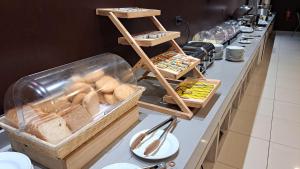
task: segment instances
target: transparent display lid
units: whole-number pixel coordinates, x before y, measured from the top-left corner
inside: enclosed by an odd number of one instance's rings
[[[227,32],[228,38],[231,38],[235,36],[238,31],[238,27],[236,27],[235,23],[236,25],[236,23],[232,21],[229,21],[225,22],[225,23],[221,25],[222,29]]]
[[[221,44],[227,40],[229,39],[229,38],[228,34],[226,30],[224,30],[224,28],[220,26],[217,26],[209,30],[210,34],[214,35],[216,41],[217,42],[213,44]]]
[[[109,53],[106,53],[54,68],[24,77],[12,84],[6,93],[4,105],[5,113],[5,118],[9,125],[34,135],[48,142],[55,144],[59,142],[92,121],[99,119],[134,94],[137,90],[136,81],[130,66],[124,59],[117,55]]]
[[[207,42],[212,43],[216,43],[216,40],[214,35],[209,31],[202,31],[200,32],[199,32],[194,35],[192,40],[195,41]]]

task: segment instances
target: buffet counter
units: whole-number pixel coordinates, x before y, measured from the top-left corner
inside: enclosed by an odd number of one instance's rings
[[[253,32],[252,34],[261,36],[253,38],[251,44],[243,45],[238,43],[239,38],[231,45],[241,46],[245,46],[245,62],[232,62],[224,60],[215,61],[213,65],[206,72],[205,76],[212,79],[218,79],[222,81],[222,84],[215,95],[206,107],[202,109],[190,120],[179,119],[178,124],[173,132],[179,141],[180,147],[178,152],[173,156],[164,161],[173,161],[177,164],[173,168],[179,169],[188,168],[186,169],[201,168],[202,163],[206,160],[215,161],[221,144],[219,144],[220,139],[220,130],[226,130],[230,121],[230,116],[238,104],[241,96],[247,84],[247,81],[251,75],[256,66],[263,58],[264,46],[269,36],[272,31],[274,16],[269,19],[269,25],[262,30]],[[167,115],[145,109],[141,109],[140,121],[117,141],[116,141],[101,154],[90,163],[87,167],[98,169],[113,163],[119,163],[123,162],[135,164],[139,166],[145,166],[156,163],[161,161],[145,161],[132,154],[129,148],[130,140],[133,136],[133,135],[142,130],[151,128],[156,124],[164,120],[168,117]],[[0,151],[10,151],[11,149],[7,138],[1,130],[0,137]],[[43,168],[43,167],[35,163],[35,168]]]

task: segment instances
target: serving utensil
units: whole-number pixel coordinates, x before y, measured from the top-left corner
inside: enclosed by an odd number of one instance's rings
[[[155,165],[153,165],[146,167],[141,168],[143,169],[166,169],[167,167],[167,163],[166,162],[162,162]]]
[[[137,147],[142,141],[146,136],[152,133],[163,126],[170,122],[174,120],[176,118],[173,116],[168,119],[155,126],[151,129],[143,133],[142,133],[137,137],[136,138],[132,143],[130,146],[130,147],[132,150],[136,148],[137,148]]]
[[[168,165],[170,167],[174,167],[175,166],[175,162],[171,161],[167,162],[166,164],[166,162],[162,162],[157,164],[145,167],[141,168],[144,169],[167,169]]]
[[[153,152],[158,150],[160,146],[163,142],[165,137],[171,130],[176,123],[177,122],[177,118],[175,117],[173,117],[173,119],[171,123],[169,125],[160,136],[159,138],[155,140],[150,144],[147,146],[144,152],[144,156],[145,154],[146,156],[152,153]]]

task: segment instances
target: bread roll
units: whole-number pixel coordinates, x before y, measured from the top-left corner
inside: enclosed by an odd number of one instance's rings
[[[111,104],[111,105],[117,103],[118,101],[116,97],[112,94],[104,94],[104,98],[106,103]]]
[[[106,103],[104,96],[104,94],[102,93],[98,93],[98,95],[99,103],[104,104]]]
[[[84,78],[79,75],[73,75],[70,79],[71,81],[76,83],[77,82],[85,82]]]
[[[52,113],[42,119],[36,120],[37,121],[32,121],[31,124],[30,128],[28,131],[33,134],[37,136],[37,137],[46,141],[53,144],[56,144],[63,140],[65,138],[71,135],[72,133],[68,127],[67,128],[66,122],[63,118],[59,116],[54,113]]]
[[[104,72],[101,70],[97,70],[92,72],[90,73],[89,73],[83,77],[84,81],[87,83],[93,83],[100,79],[103,75],[104,77]]]
[[[79,105],[78,105],[76,106],[75,106],[63,115],[62,116],[66,122],[68,127],[69,127],[72,132],[76,131],[81,128],[83,127],[91,121],[92,117],[83,106]]]
[[[97,81],[96,80],[95,86],[96,84],[97,91],[99,91],[103,93],[112,93],[116,87],[120,85],[118,80],[110,76],[103,76],[102,78]]]
[[[122,101],[126,99],[128,97],[136,92],[136,91],[135,87],[129,84],[123,84],[119,86],[114,90],[114,95],[118,100]]]
[[[72,99],[74,95],[78,94],[79,93],[87,93],[93,89],[92,86],[86,83],[81,82],[78,82],[74,83],[66,88],[65,90],[65,94],[69,96],[68,98]]]
[[[85,93],[80,93],[75,96],[74,97],[72,101],[72,105],[74,105],[81,104],[81,103],[83,99],[87,94]]]
[[[100,110],[99,105],[99,99],[97,93],[94,91],[90,91],[83,99],[82,104],[84,108],[86,108],[87,111],[93,116],[99,113]]]

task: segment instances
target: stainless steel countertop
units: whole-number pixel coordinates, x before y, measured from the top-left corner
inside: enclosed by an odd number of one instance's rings
[[[245,62],[231,62],[224,60],[218,60],[207,70],[206,77],[213,79],[220,79],[222,83],[213,99],[205,108],[200,110],[191,120],[186,120],[180,119],[178,124],[173,133],[176,136],[180,143],[180,147],[179,152],[172,157],[165,160],[166,161],[172,160],[177,164],[173,169],[195,168],[208,142],[212,136],[214,130],[217,126],[225,110],[237,89],[239,83],[243,78],[249,65],[254,57],[255,52],[263,42],[262,38],[270,24],[262,31],[256,31],[252,34],[260,35],[262,36],[251,40],[253,44],[245,45]],[[129,149],[129,141],[134,134],[144,129],[147,129],[152,127],[159,122],[167,118],[167,115],[145,109],[141,109],[140,122],[127,133],[119,140],[111,146],[96,159],[90,166],[93,169],[99,169],[109,164],[122,162],[131,163],[141,166],[146,166],[149,164],[157,163],[157,161],[145,161],[133,155]],[[0,151],[10,151],[11,149],[7,138],[0,130]],[[242,46],[240,43],[234,42],[232,45]],[[273,16],[269,22],[273,22]],[[34,168],[40,168],[38,165]]]

